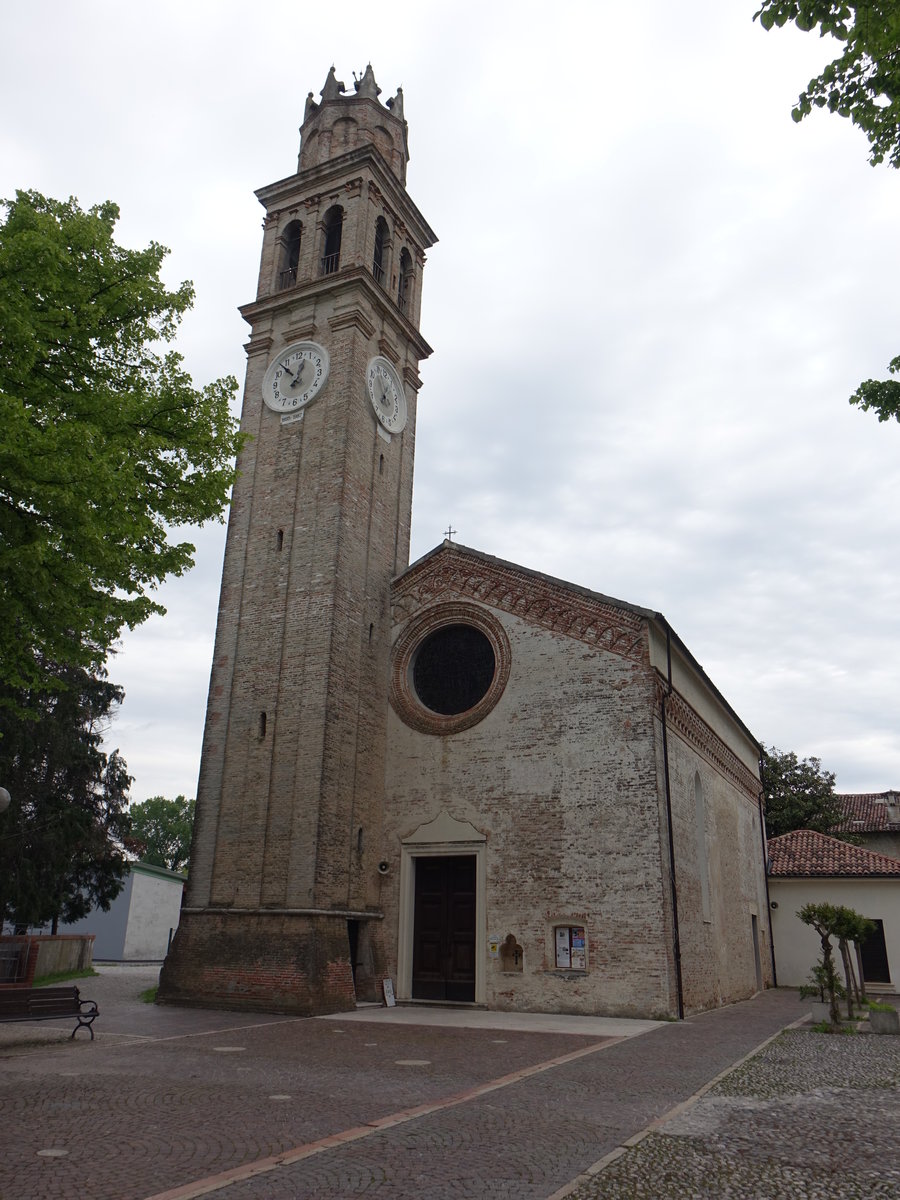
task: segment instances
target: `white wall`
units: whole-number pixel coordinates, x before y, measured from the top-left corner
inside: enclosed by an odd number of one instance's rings
[[[770,900],[777,903],[777,909],[771,910],[771,921],[775,950],[778,985],[797,987],[808,983],[811,969],[820,958],[821,942],[815,931],[797,918],[796,913],[804,904],[827,902],[852,908],[866,918],[882,920],[892,987],[900,992],[900,879],[834,879],[824,878],[795,880],[773,879],[769,881]]]
[[[132,893],[123,954],[123,960],[160,959],[165,957],[168,947],[170,930],[174,930],[178,924],[184,881],[167,873],[159,873],[139,863],[132,866]]]
[[[94,933],[96,938],[93,955],[95,961],[162,960],[167,952],[170,928],[177,928],[184,884],[183,878],[164,869],[146,864],[132,863],[123,888],[106,912],[96,908],[79,922],[60,925],[60,933]]]

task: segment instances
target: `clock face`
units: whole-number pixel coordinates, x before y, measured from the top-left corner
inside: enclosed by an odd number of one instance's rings
[[[281,413],[297,412],[309,404],[322,389],[327,381],[330,363],[327,351],[315,342],[305,341],[292,344],[272,360],[265,374],[262,391],[265,404],[274,411]]]
[[[379,423],[390,433],[400,433],[405,426],[407,419],[407,403],[401,379],[393,365],[385,357],[377,356],[370,360],[366,373],[366,385],[370,400]]]

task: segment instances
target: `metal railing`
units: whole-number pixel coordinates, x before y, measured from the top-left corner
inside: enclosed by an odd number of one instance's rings
[[[25,977],[29,946],[28,942],[0,946],[0,983],[10,984],[22,981]]]

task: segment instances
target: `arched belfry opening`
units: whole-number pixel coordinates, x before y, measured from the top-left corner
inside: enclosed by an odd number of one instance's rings
[[[387,267],[387,258],[389,235],[389,230],[385,217],[377,217],[375,229],[375,238],[372,269],[373,276],[379,285],[384,285]]]
[[[413,276],[413,266],[412,257],[405,246],[400,253],[400,267],[397,303],[402,313],[408,313],[411,301]]]
[[[325,212],[323,223],[323,253],[321,263],[321,274],[326,276],[339,270],[344,210],[338,205],[334,205]]]
[[[300,252],[302,233],[302,223],[298,220],[293,220],[286,227],[280,239],[281,249],[279,279],[279,287],[282,289],[293,286],[297,281],[297,274]]]

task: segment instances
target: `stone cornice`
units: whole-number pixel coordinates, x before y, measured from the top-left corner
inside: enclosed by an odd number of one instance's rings
[[[390,197],[391,205],[409,227],[414,242],[423,249],[435,244],[437,237],[403,186],[390,170],[377,150],[371,146],[357,148],[317,166],[305,169],[302,174],[294,174],[257,190],[255,195],[267,210],[280,210],[307,203],[308,199],[342,188],[348,172],[355,170],[370,172],[384,196]]]
[[[238,308],[242,316],[252,327],[277,313],[287,312],[290,321],[291,310],[302,305],[305,309],[310,300],[329,293],[337,295],[361,288],[367,302],[375,313],[392,329],[400,340],[411,347],[420,361],[430,356],[433,350],[414,325],[403,315],[373,278],[370,270],[360,266],[352,266],[261,298]],[[256,345],[255,334],[250,340]]]
[[[362,307],[354,305],[354,307],[342,310],[332,315],[328,320],[329,329],[336,331],[348,328],[358,328],[367,338],[371,338],[375,331],[375,327]]]
[[[647,640],[643,621],[636,615],[542,576],[535,576],[511,566],[455,553],[435,555],[394,582],[392,593],[393,622],[399,625],[418,610],[439,600],[462,599],[474,601],[503,611],[557,634],[578,640],[636,662],[647,662]]]
[[[666,726],[700,754],[725,777],[756,804],[760,789],[760,781],[682,696],[676,692],[669,693],[666,681],[661,675],[657,677],[657,699],[664,703]]]

